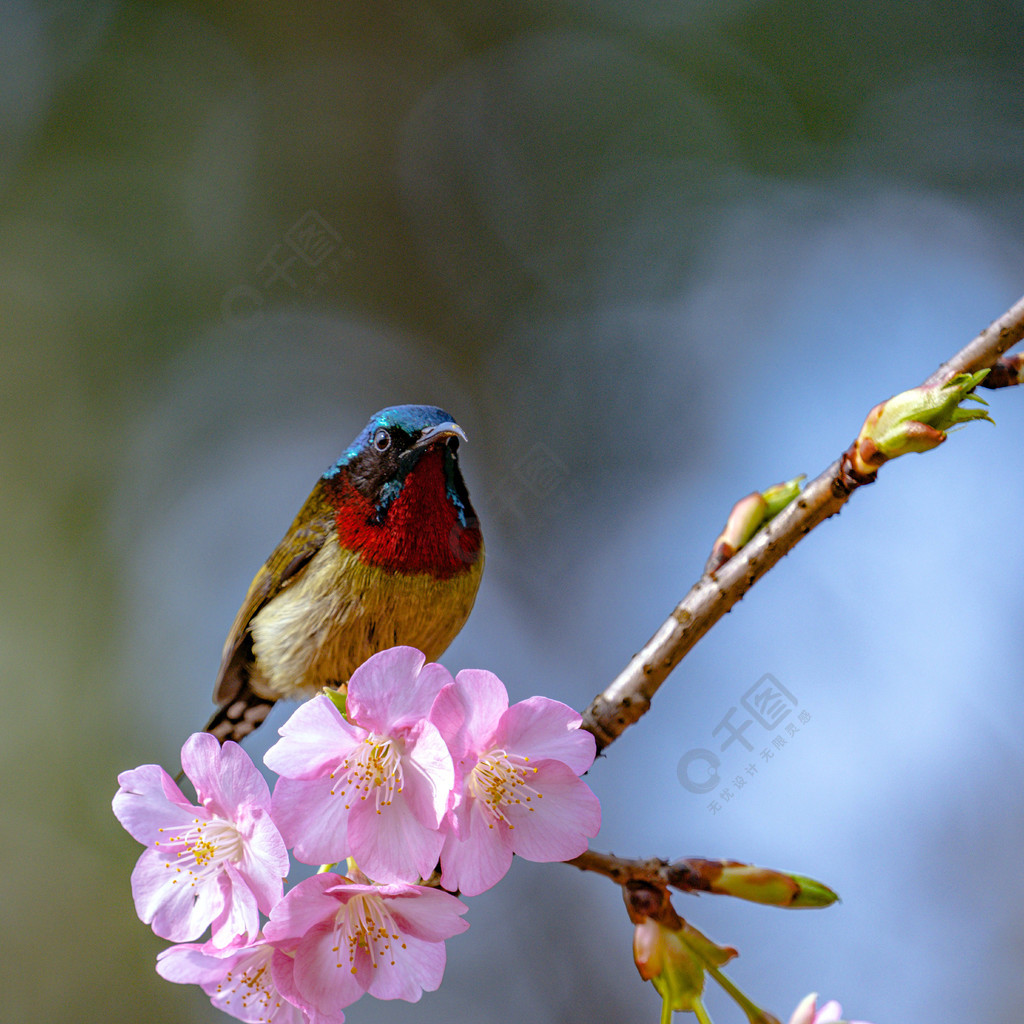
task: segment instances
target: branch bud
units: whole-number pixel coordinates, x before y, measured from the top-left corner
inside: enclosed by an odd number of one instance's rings
[[[795,498],[799,494],[800,484],[806,476],[800,475],[792,480],[774,485],[763,492],[754,492],[739,500],[733,507],[722,532],[715,542],[705,568],[705,574],[713,573],[749,542],[756,532]]]
[[[1019,385],[1024,382],[1024,351],[1012,354],[1004,354],[993,366],[989,375],[981,382],[980,386],[990,389],[995,389]]]
[[[955,425],[978,419],[992,420],[986,409],[962,408],[961,403],[968,400],[988,405],[972,391],[989,373],[988,368],[973,374],[960,374],[941,385],[923,386],[903,392],[874,407],[868,415],[856,440],[847,454],[853,470],[859,476],[871,479],[885,461],[908,453],[928,451],[943,443],[947,437],[946,431]]]

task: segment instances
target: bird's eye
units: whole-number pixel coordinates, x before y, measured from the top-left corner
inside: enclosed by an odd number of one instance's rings
[[[382,453],[388,450],[391,444],[391,435],[385,428],[378,428],[374,434],[372,443],[376,450]]]

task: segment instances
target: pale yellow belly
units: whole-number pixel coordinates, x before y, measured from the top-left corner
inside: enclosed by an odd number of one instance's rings
[[[254,661],[249,683],[258,695],[269,698],[310,696],[326,685],[334,686],[347,681],[354,669],[374,653],[399,644],[419,648],[430,662],[437,659],[459,632],[473,605],[483,569],[483,552],[468,572],[442,582],[426,574],[402,576],[362,563],[357,557],[340,549],[336,535],[331,535],[295,582],[273,598],[251,620]]]

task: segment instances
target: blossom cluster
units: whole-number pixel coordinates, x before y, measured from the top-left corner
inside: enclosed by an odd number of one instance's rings
[[[157,971],[169,981],[199,984],[218,1008],[243,1021],[283,1024],[341,1024],[345,1008],[364,995],[413,1001],[439,986],[445,966],[445,940],[467,929],[466,905],[452,893],[474,896],[499,882],[516,855],[534,861],[564,861],[580,855],[601,826],[599,802],[580,777],[593,763],[596,745],[576,712],[561,703],[537,696],[510,706],[504,684],[489,671],[463,669],[455,678],[411,647],[396,647],[373,656],[352,674],[344,707],[325,693],[300,706],[280,730],[281,738],[265,755],[265,764],[278,775],[273,792],[241,746],[201,733],[189,737],[182,750],[182,769],[197,791],[193,805],[163,768],[150,764],[121,774],[113,811],[130,835],[146,846],[131,876],[136,912],[158,935],[175,943],[158,956]],[[323,868],[285,891],[290,851],[296,860]],[[424,885],[440,866],[440,886]]]

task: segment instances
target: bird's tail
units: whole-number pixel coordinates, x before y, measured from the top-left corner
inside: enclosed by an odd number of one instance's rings
[[[228,702],[218,708],[204,728],[204,732],[211,733],[222,743],[228,740],[239,741],[257,728],[264,721],[276,700],[258,696],[247,684],[243,684],[237,694]]]

